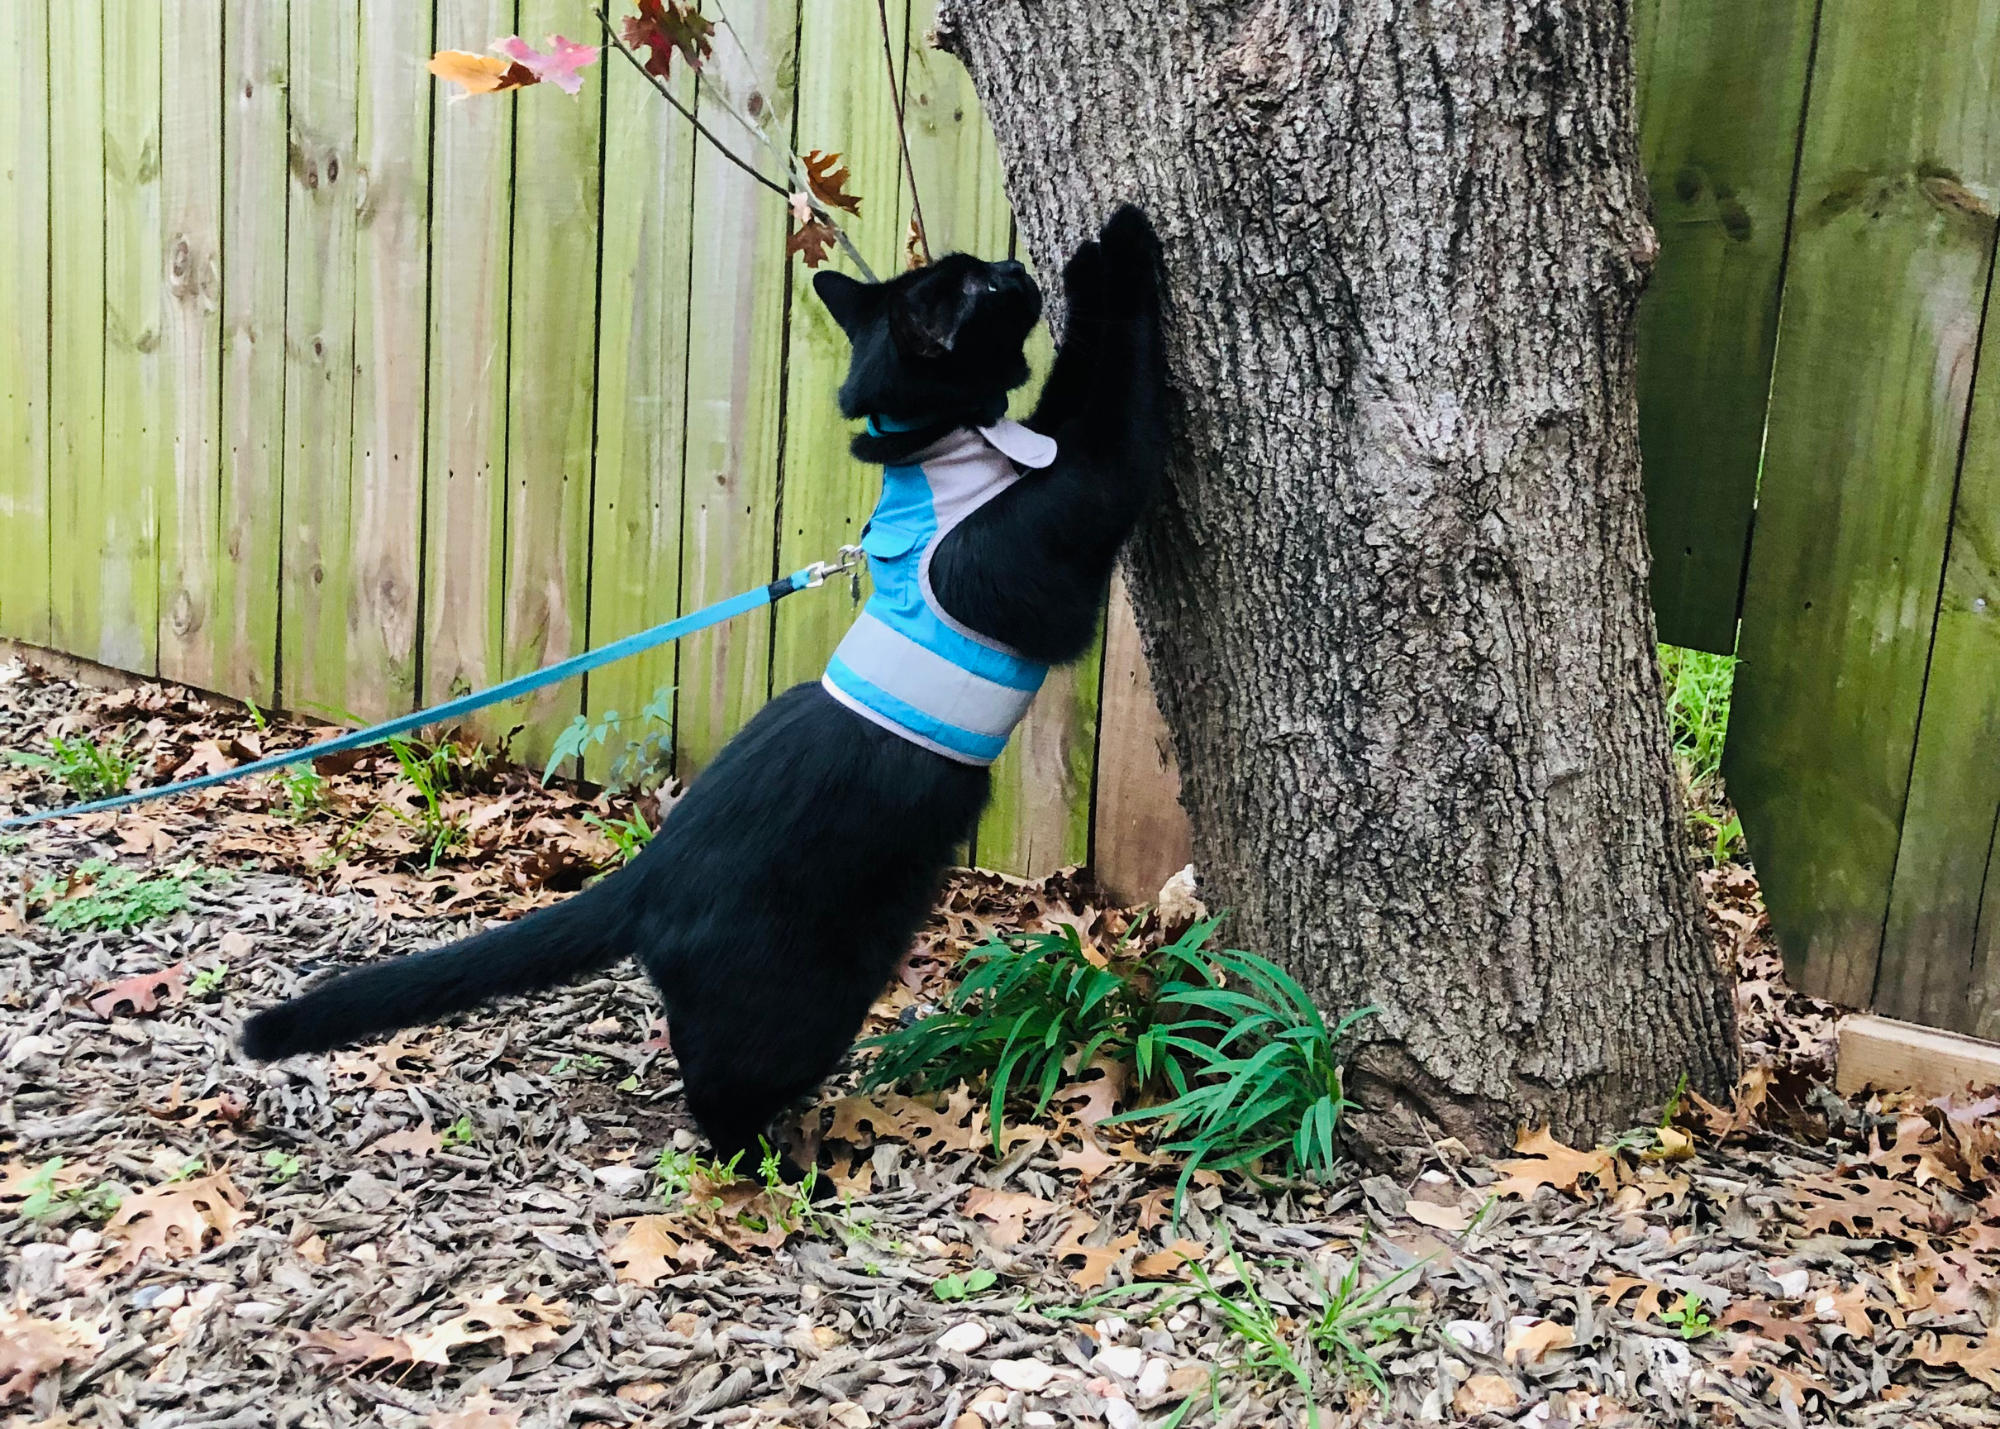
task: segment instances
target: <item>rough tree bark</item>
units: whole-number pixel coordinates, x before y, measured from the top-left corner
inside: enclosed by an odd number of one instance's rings
[[[1522,1119],[1582,1137],[1627,1124],[1687,1072],[1698,1089],[1723,1091],[1735,1075],[1732,996],[1701,928],[1667,744],[1650,609],[1634,396],[1633,311],[1655,248],[1635,148],[1628,4],[1610,0],[945,0],[938,40],[966,62],[998,135],[1022,236],[1044,275],[1122,199],[1144,204],[1166,240],[1178,430],[1170,488],[1129,555],[1136,612],[1179,760],[1205,897],[1235,910],[1232,943],[1274,952],[1329,1009],[1378,1004],[1353,1074],[1351,1129],[1376,1148],[1422,1142],[1414,1112],[1478,1148],[1506,1145]]]

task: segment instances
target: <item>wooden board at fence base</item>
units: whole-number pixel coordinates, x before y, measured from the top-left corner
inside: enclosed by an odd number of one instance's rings
[[[15,0],[0,10],[0,32],[16,68],[0,99],[0,199],[13,225],[13,241],[0,259],[0,311],[9,315],[0,335],[0,547],[8,556],[0,565],[0,635],[42,644],[49,640],[49,282],[49,0]]]
[[[223,273],[220,540],[211,604],[217,687],[232,695],[269,704],[276,698],[284,412],[289,49],[287,5],[263,0],[227,0],[224,21]]]
[[[369,721],[413,708],[417,694],[417,629],[423,496],[425,355],[429,233],[430,133],[434,82],[417,60],[429,49],[433,17],[429,0],[361,0],[355,152],[359,204],[356,219],[354,415],[349,483],[352,538],[344,703],[349,712]]]
[[[161,169],[165,282],[163,347],[167,386],[163,432],[171,461],[160,489],[158,664],[160,676],[206,689],[218,688],[213,610],[221,523],[221,375],[223,102],[224,74],[223,0],[195,0],[179,7],[162,34]]]
[[[601,646],[677,615],[688,363],[688,325],[695,132],[622,57],[607,53],[602,236],[597,367],[597,435],[591,551],[589,644]],[[625,744],[670,731],[641,719],[661,691],[671,707],[678,651],[667,646],[609,666],[588,676],[586,710],[594,719],[613,711],[624,721],[603,748],[592,750],[585,762],[586,776],[602,782]],[[694,92],[685,66],[676,69],[673,84],[685,103]]]
[[[1926,1097],[1941,1097],[2000,1086],[2000,1044],[1871,1015],[1855,1015],[1839,1023],[1836,1086],[1842,1096],[1850,1096],[1871,1087],[1884,1091],[1908,1090]]]
[[[681,514],[680,611],[690,612],[773,578],[789,269],[785,204],[703,144],[695,150],[684,495]],[[680,643],[676,708],[676,764],[684,779],[700,769],[769,696],[772,617],[762,612],[726,623]],[[755,120],[779,150],[791,145],[798,70],[796,0],[750,0],[729,5],[730,26],[719,35],[704,78],[724,88],[737,112]],[[780,168],[766,145],[741,137],[743,154],[772,174]],[[725,115],[716,127],[742,133]],[[827,599],[824,592],[797,599]]]
[[[1179,799],[1179,776],[1169,733],[1159,712],[1123,576],[1113,579],[1106,627],[1100,737],[1097,750],[1093,860],[1098,878],[1112,898],[1127,905],[1152,901],[1168,878],[1192,861],[1191,832]]]
[[[291,8],[290,148],[281,607],[280,698],[285,707],[337,721],[357,714],[346,702],[348,603],[352,577],[353,517],[350,502],[355,355],[355,224],[359,173],[355,141],[358,0],[309,0]]]
[[[502,678],[528,672],[581,651],[586,640],[595,378],[600,139],[604,90],[597,82],[573,98],[548,85],[499,102],[516,105],[512,274],[507,411],[507,514]],[[581,682],[565,681],[487,717],[489,726],[527,725],[516,741],[517,752],[533,763],[545,757],[556,735],[581,709]],[[549,35],[590,36],[596,24],[588,0],[521,0],[518,32],[537,46]]]
[[[1980,932],[2000,910],[2000,894],[1986,872],[2000,800],[2000,582],[2000,328],[1988,312],[1944,568],[1882,953],[1871,1005],[1883,1015],[1984,1036],[2000,1036],[2000,968],[1979,958]]]
[[[158,491],[170,468],[165,433],[160,148],[161,12],[157,6],[115,4],[105,8],[103,41],[104,257],[104,433],[96,544],[79,576],[89,584],[96,659],[119,668],[151,673],[157,669]],[[87,554],[72,546],[73,559]]]
[[[51,645],[90,659],[101,656],[96,556],[108,518],[103,503],[105,204],[103,117],[103,0],[58,0],[50,9],[50,64],[52,79],[50,94],[50,361]]]
[[[1640,131],[1661,253],[1642,305],[1639,326],[1639,406],[1653,563],[1652,593],[1661,640],[1728,655],[1735,648],[1737,603],[1755,499],[1799,128],[1819,0],[1642,0],[1635,13]]]
[[[797,141],[799,151],[838,151],[851,176],[846,191],[861,196],[860,215],[840,215],[843,226],[879,278],[902,271],[904,209],[900,147],[876,6],[858,1],[852,4],[806,4],[801,27],[801,70]],[[880,468],[858,462],[848,450],[855,428],[837,409],[836,394],[848,367],[850,344],[811,287],[812,274],[795,259],[790,313],[778,558],[780,570],[795,570],[860,540],[860,532],[881,491]],[[854,619],[849,601],[821,593],[789,601],[777,608],[771,676],[774,692],[820,677],[831,652]],[[905,0],[891,0],[887,8],[892,37],[901,36],[907,19]],[[825,266],[859,278],[849,258],[837,250]]]
[[[430,704],[499,682],[502,668],[508,370],[508,314],[513,111],[518,95],[435,103],[430,270],[430,356],[422,702]],[[511,0],[437,0],[434,37],[437,48],[484,52],[492,39],[515,32]],[[501,715],[491,713],[476,726],[487,731]]]
[[[1822,22],[1775,375],[1726,766],[1781,944],[1798,984],[1817,995],[1855,1006],[1872,995],[1904,807],[1995,226],[1985,195],[2000,191],[2000,0],[1958,0],[1922,7],[1875,0],[1829,6]]]

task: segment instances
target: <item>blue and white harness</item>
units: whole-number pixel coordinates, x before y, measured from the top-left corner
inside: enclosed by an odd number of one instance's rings
[[[960,624],[941,608],[930,582],[931,561],[940,542],[967,517],[1022,478],[1021,467],[1044,469],[1056,459],[1056,441],[1010,420],[989,427],[958,429],[917,453],[910,464],[885,468],[882,494],[860,542],[870,564],[874,592],[830,660],[822,681],[825,690],[855,713],[912,742],[959,762],[986,767],[999,756],[1013,727],[1024,717],[1050,668]]]

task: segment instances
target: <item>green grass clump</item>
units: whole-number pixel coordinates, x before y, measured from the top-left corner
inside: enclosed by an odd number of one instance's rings
[[[944,1011],[860,1044],[881,1053],[866,1075],[869,1086],[909,1083],[921,1092],[969,1081],[988,1085],[996,1147],[1008,1098],[1018,1095],[1039,1117],[1070,1072],[1101,1056],[1133,1065],[1140,1088],[1167,1095],[1165,1103],[1122,1113],[1111,1122],[1160,1121],[1173,1140],[1168,1149],[1187,1157],[1181,1189],[1197,1169],[1240,1169],[1275,1155],[1298,1174],[1325,1174],[1335,1163],[1334,1131],[1348,1104],[1342,1090],[1341,1039],[1368,1008],[1328,1024],[1299,984],[1271,961],[1243,951],[1205,949],[1220,920],[1191,925],[1175,942],[1143,956],[1118,948],[1101,962],[1088,956],[1073,928],[997,941],[971,951],[963,962],[965,977]]]
[[[51,739],[52,754],[47,756],[15,751],[8,752],[15,762],[47,773],[67,786],[78,797],[86,800],[108,797],[124,792],[137,769],[138,761],[123,741],[98,741],[80,736],[72,738],[58,735]]]
[[[1662,644],[1659,653],[1673,749],[1690,785],[1698,787],[1711,783],[1719,777],[1727,731],[1736,658]]]
[[[186,910],[195,888],[223,881],[223,876],[185,860],[151,876],[95,857],[78,866],[71,875],[44,878],[29,891],[31,900],[46,907],[41,921],[60,932],[84,929],[125,930]]]

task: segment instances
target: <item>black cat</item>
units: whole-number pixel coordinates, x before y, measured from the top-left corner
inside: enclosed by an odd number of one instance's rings
[[[880,717],[874,695],[907,672],[899,664],[837,684],[838,659],[825,682],[799,685],[766,705],[697,778],[639,859],[565,902],[452,945],[345,974],[249,1020],[243,1047],[259,1061],[321,1050],[584,976],[629,953],[638,957],[663,998],[689,1107],[721,1158],[751,1153],[774,1114],[817,1084],[838,1062],[932,906],[953,853],[971,836],[990,789],[984,748],[952,748],[954,740],[990,741],[991,729],[928,725]],[[957,254],[875,286],[823,271],[814,286],[853,344],[840,410],[870,423],[852,445],[857,458],[885,466],[885,497],[865,540],[879,585],[918,538],[900,534],[889,489],[939,452],[968,452],[1000,467],[999,490],[931,542],[925,593],[964,638],[974,667],[990,653],[998,683],[971,677],[987,697],[1013,698],[1009,671],[1074,660],[1090,643],[1116,553],[1157,484],[1165,462],[1165,375],[1159,334],[1159,247],[1145,215],[1126,206],[1064,268],[1069,314],[1065,338],[1027,430],[998,423],[1009,391],[1029,378],[1022,346],[1041,313],[1040,292],[1022,267]],[[991,455],[992,446],[1026,458],[1026,472]]]

